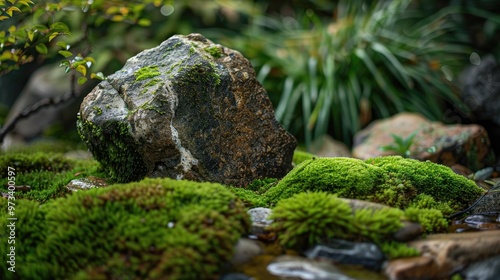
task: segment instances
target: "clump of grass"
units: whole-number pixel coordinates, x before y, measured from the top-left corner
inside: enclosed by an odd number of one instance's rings
[[[264,83],[276,105],[276,117],[284,127],[295,135],[309,147],[313,140],[327,133],[349,145],[353,135],[374,118],[384,118],[403,111],[419,112],[430,120],[441,119],[444,102],[449,102],[463,108],[452,83],[454,74],[460,71],[470,51],[464,44],[451,43],[445,35],[457,27],[447,16],[458,11],[448,9],[427,17],[417,16],[410,8],[411,0],[393,1],[339,0],[331,12],[332,17],[318,16],[311,8],[295,18],[287,17],[257,17],[252,28],[245,33],[252,46],[262,52],[253,61],[260,69],[258,77]]]

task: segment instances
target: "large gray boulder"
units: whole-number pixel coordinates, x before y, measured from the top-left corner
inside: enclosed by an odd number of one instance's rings
[[[257,81],[251,64],[238,52],[213,43],[199,34],[191,34],[186,36],[173,36],[157,47],[144,51],[129,59],[123,68],[99,84],[84,100],[81,106],[77,126],[82,138],[96,159],[119,181],[133,181],[148,176],[218,182],[229,185],[243,186],[257,178],[282,177],[290,170],[296,140],[279,125],[274,116],[272,105],[264,89]]]

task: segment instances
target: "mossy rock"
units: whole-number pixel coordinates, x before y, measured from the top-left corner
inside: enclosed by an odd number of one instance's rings
[[[434,208],[441,211],[446,215],[462,210],[475,201],[484,191],[471,180],[456,174],[449,168],[439,164],[403,158],[398,156],[387,156],[364,161],[352,158],[318,158],[305,161],[297,166],[276,185],[270,188],[264,195],[267,202],[271,205],[275,205],[279,200],[287,198],[297,193],[308,191],[323,191],[336,194],[340,197],[365,200],[377,202],[402,209],[409,207],[426,208]]]
[[[380,168],[353,158],[317,158],[315,159],[307,160],[298,165],[281,180],[276,186],[272,187],[264,194],[268,202],[272,205],[276,204],[279,200],[287,198],[297,193],[308,191],[323,191],[337,194],[339,197],[363,199],[369,197],[378,186],[384,183],[387,178],[387,174]]]
[[[16,274],[8,273],[3,265],[0,273],[12,278],[19,277],[23,279],[201,279],[217,279],[223,265],[231,258],[234,244],[249,227],[249,218],[242,202],[223,186],[212,183],[203,183],[165,179],[146,179],[140,182],[110,186],[106,188],[77,192],[67,197],[53,200],[39,207],[37,202],[16,199],[19,209],[15,214],[19,217],[16,229],[17,243]],[[3,211],[0,215],[2,228],[6,228],[7,216]],[[7,199],[0,199],[0,207],[7,207]],[[5,256],[7,247],[1,246],[0,253]]]
[[[49,152],[33,152],[29,149],[6,153],[0,156],[0,168],[5,171],[10,166],[15,173],[15,180],[11,182],[20,189],[16,189],[15,194],[16,199],[27,199],[37,201],[43,203],[51,199],[67,195],[71,192],[64,187],[72,180],[86,176],[105,176],[102,171],[98,162],[94,160],[75,160],[66,158],[63,153]],[[4,193],[8,193],[8,185],[9,181],[7,177],[0,178],[0,191]]]
[[[417,192],[408,200],[408,204],[403,205],[403,209],[409,206],[420,208],[437,209],[441,211],[446,215],[465,209],[484,193],[484,190],[477,186],[475,182],[463,176],[456,174],[448,167],[428,161],[422,161],[411,159],[406,159],[399,156],[385,156],[366,160],[366,162],[381,168],[388,173],[392,180],[404,185],[409,185]],[[387,188],[395,184],[391,182],[392,183],[382,186]]]

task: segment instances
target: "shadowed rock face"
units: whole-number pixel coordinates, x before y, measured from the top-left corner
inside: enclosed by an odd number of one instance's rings
[[[145,176],[209,181],[241,186],[257,178],[284,176],[290,170],[296,140],[275,121],[272,105],[264,89],[257,81],[251,64],[238,52],[215,44],[198,34],[191,34],[186,36],[173,36],[155,48],[144,51],[128,60],[123,68],[98,85],[83,101],[77,125],[80,133],[95,158],[101,162],[113,177],[121,181],[137,180]]]

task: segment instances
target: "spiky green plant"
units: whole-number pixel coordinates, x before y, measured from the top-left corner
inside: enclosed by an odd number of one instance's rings
[[[406,158],[410,157],[411,153],[410,149],[413,144],[413,140],[416,135],[416,132],[415,132],[404,138],[394,134],[391,134],[392,138],[393,138],[394,142],[388,145],[384,146],[383,146],[379,149],[382,151],[391,151],[396,153],[396,154]]]
[[[310,9],[299,19],[262,17],[255,24],[266,28],[253,28],[248,31],[248,37],[255,42],[250,45],[263,49],[264,55],[254,63],[261,65],[259,77],[269,89],[272,99],[277,100],[272,94],[280,94],[276,109],[276,117],[285,127],[304,141],[307,147],[313,140],[328,132],[349,144],[354,133],[360,130],[372,117],[381,118],[403,111],[414,111],[434,120],[442,116],[443,101],[460,104],[451,82],[453,72],[460,70],[456,67],[467,52],[467,48],[462,44],[447,43],[444,35],[455,27],[445,19],[449,13],[440,13],[428,18],[412,18],[409,9],[410,0],[393,1],[339,0],[331,18],[327,20],[319,17]],[[276,88],[271,83],[279,83]]]

